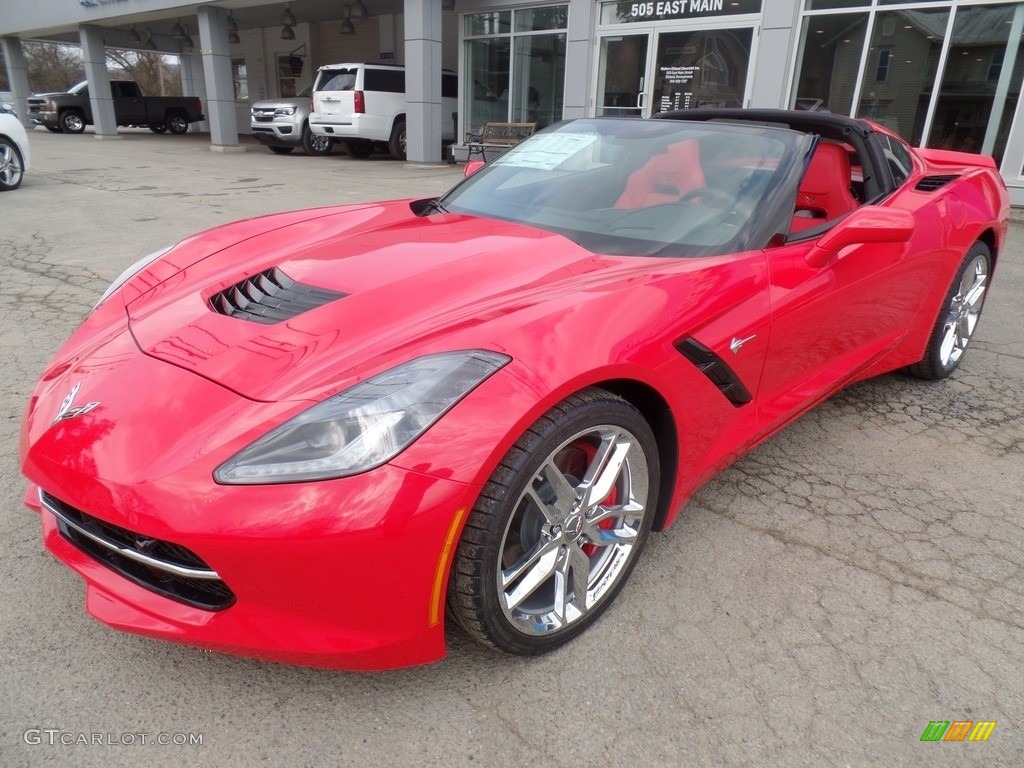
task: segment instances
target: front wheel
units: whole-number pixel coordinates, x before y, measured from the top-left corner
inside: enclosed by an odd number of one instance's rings
[[[647,539],[657,504],[660,470],[656,441],[644,417],[628,402],[606,391],[594,388],[572,395],[538,420],[512,447],[485,486],[467,522],[454,559],[447,598],[450,615],[477,641],[510,654],[534,655],[558,648],[583,632],[607,608],[626,581]]]
[[[404,120],[397,120],[394,125],[392,132],[388,142],[388,149],[393,158],[397,160],[406,160],[407,145],[406,124]]]
[[[976,242],[966,254],[947,293],[929,339],[925,354],[921,361],[907,368],[908,373],[921,379],[936,380],[946,378],[958,367],[975,330],[982,311],[991,269],[991,254],[988,246],[981,242]]]
[[[0,191],[8,191],[16,189],[21,184],[24,173],[24,165],[22,157],[17,147],[6,137],[0,137]]]
[[[189,125],[188,121],[185,115],[179,112],[175,112],[168,115],[165,121],[165,127],[171,134],[180,135],[187,133]]]
[[[329,136],[319,134],[312,132],[307,123],[303,128],[301,139],[302,146],[307,155],[314,156],[325,156],[331,153],[333,146],[333,141]]]
[[[75,110],[68,110],[61,113],[59,119],[60,126],[63,132],[74,134],[80,134],[84,132],[86,124],[82,113]]]

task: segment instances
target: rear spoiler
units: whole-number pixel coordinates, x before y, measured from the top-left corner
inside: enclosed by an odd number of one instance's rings
[[[930,165],[937,166],[953,166],[962,168],[969,167],[987,168],[997,170],[996,164],[992,156],[957,151],[938,149],[915,149],[917,155]]]

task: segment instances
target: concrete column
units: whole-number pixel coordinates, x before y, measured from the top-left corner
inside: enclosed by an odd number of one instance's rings
[[[227,26],[227,10],[218,7],[202,6],[198,10],[199,35],[207,97],[204,107],[210,124],[211,140],[211,150],[225,152],[245,150],[239,145],[238,129]]]
[[[451,121],[451,115],[442,115],[441,83],[442,41],[442,0],[404,0],[406,89],[407,103],[407,161],[413,164],[437,164],[441,162],[442,120]]]
[[[86,77],[88,82],[89,96],[96,139],[117,137],[117,129],[113,98],[111,92],[110,81],[106,63],[105,47],[102,28],[92,25],[80,25],[79,34]]]
[[[27,99],[30,94],[30,88],[28,82],[26,65],[20,39],[12,36],[5,36],[0,38],[9,83],[13,93],[19,120],[27,129],[31,129],[32,125],[28,116]]]
[[[570,0],[569,17],[569,26],[567,32],[565,75],[565,86],[563,115],[555,117],[564,119],[592,116],[595,110],[587,104],[593,99],[592,89],[591,71],[595,41],[594,35],[596,10],[598,6],[591,0]]]
[[[195,50],[190,53],[182,54],[179,58],[179,72],[182,91],[182,96],[194,96],[200,98],[207,119],[194,124],[197,132],[210,132],[209,113],[207,106],[207,96],[204,83],[202,79],[202,51]]]

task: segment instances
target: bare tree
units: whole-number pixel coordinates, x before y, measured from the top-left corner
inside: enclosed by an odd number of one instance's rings
[[[107,49],[107,64],[112,74],[118,70],[124,73],[124,77],[138,82],[143,92],[148,95],[177,96],[182,95],[179,68],[176,58],[153,52],[143,52],[118,49]]]
[[[76,83],[84,79],[84,67],[80,48],[76,46],[59,44],[36,42],[24,42],[23,46],[30,89],[35,92],[63,92]]]

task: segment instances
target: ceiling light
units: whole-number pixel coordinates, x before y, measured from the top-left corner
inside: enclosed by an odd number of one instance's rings
[[[229,32],[238,33],[238,26],[232,14],[229,13],[227,20],[227,28]]]
[[[286,25],[282,28],[280,36],[282,40],[295,40],[295,34],[292,26]]]
[[[368,11],[362,0],[358,0],[351,6],[350,17],[353,18],[368,18]]]
[[[134,43],[141,43],[141,36],[133,23],[132,25],[128,37],[129,42]]]
[[[282,25],[289,27],[294,27],[297,23],[296,19],[290,8],[290,2],[286,7],[286,9],[282,18]],[[294,39],[292,38],[286,38],[289,39]]]
[[[240,38],[237,31],[229,31],[228,39],[230,44],[240,44]]]
[[[185,37],[186,33],[180,22],[180,19],[176,19],[176,21],[172,29],[172,35],[176,37]]]

